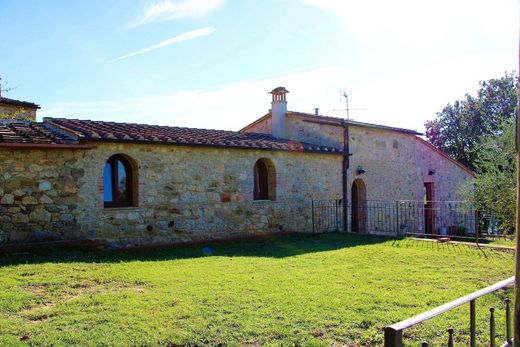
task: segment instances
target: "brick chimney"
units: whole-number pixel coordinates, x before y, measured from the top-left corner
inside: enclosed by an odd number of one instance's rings
[[[270,92],[272,95],[272,105],[271,109],[272,119],[272,137],[283,138],[286,136],[285,128],[287,107],[286,95],[289,91],[282,87],[277,87]]]

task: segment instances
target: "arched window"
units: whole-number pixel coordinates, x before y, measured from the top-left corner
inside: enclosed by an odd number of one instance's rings
[[[273,163],[268,159],[259,159],[254,166],[254,200],[275,200],[276,196],[276,178],[275,169]]]
[[[134,173],[131,164],[128,159],[121,155],[114,155],[107,160],[104,169],[103,181],[104,195],[104,207],[128,207],[134,205],[135,192],[134,191]]]

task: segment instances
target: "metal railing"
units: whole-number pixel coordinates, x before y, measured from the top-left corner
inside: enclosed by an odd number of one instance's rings
[[[322,232],[327,232],[338,231],[343,230],[343,205],[341,199],[334,200],[312,200],[312,227],[313,233]]]
[[[478,210],[466,202],[456,201],[432,201],[427,204],[423,201],[403,200],[368,200],[361,204],[352,204],[349,200],[346,204],[340,199],[330,200],[312,200],[312,229],[314,233],[345,230],[350,232],[392,234],[398,237],[450,237],[456,240],[473,242],[486,241],[493,241],[499,238],[513,238],[513,235],[493,234],[498,232],[497,226],[499,221],[497,218],[485,211]],[[342,218],[346,211],[346,221]]]
[[[408,328],[412,327],[432,318],[440,315],[464,304],[470,303],[470,347],[476,347],[476,299],[483,296],[504,288],[514,285],[515,279],[514,276],[507,279],[445,304],[428,311],[402,321],[386,327],[384,330],[384,347],[399,347],[403,346],[403,331]],[[511,300],[506,297],[505,302],[506,340],[503,346],[512,346],[511,317]],[[489,346],[496,347],[495,320],[495,307],[490,308]],[[448,330],[448,347],[453,347],[454,343],[454,330],[452,326]],[[425,347],[429,346],[428,342],[423,342],[421,346]]]

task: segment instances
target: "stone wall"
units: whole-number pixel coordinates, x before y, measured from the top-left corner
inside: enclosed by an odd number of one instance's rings
[[[465,199],[461,194],[462,186],[467,186],[473,174],[459,164],[451,160],[414,135],[372,127],[350,125],[349,129],[350,133],[350,167],[347,174],[348,205],[352,201],[351,190],[355,179],[361,180],[366,188],[367,206],[384,205],[390,208],[374,210],[371,216],[371,225],[388,225],[395,228],[397,223],[406,224],[403,220],[397,222],[394,209],[396,202],[404,200],[416,201],[415,206],[420,206],[425,196],[425,182],[434,182],[434,199],[438,201],[457,201]],[[296,115],[289,113],[287,119],[288,138],[302,141],[343,148],[343,127],[306,121]],[[264,132],[268,131],[269,118],[247,129],[251,132]],[[419,217],[412,221],[417,232],[424,230],[424,220]],[[436,228],[442,228],[438,222]],[[364,172],[358,173],[358,168]],[[352,229],[349,223],[348,230]]]
[[[434,182],[435,192],[435,200],[446,201],[463,200],[459,188],[464,182],[472,178],[470,173],[428,146],[412,135],[373,128],[350,126],[350,152],[354,154],[350,158],[349,180],[348,184],[350,188],[354,179],[358,178],[363,180],[367,189],[367,200],[423,200],[425,192],[424,182]],[[357,174],[358,167],[364,170],[364,174]],[[429,176],[430,171],[435,173]]]
[[[287,126],[286,124],[287,133],[290,139],[297,139],[303,142],[335,147],[341,150],[343,149],[344,130],[341,126],[318,123],[306,121],[297,116],[291,115],[287,116]]]
[[[0,149],[0,233],[11,242],[63,239],[99,239],[118,246],[186,241],[239,236],[269,232],[290,231],[312,232],[310,203],[312,199],[335,199],[341,197],[341,155],[292,152],[250,150],[164,145],[112,144],[96,144],[96,148],[91,150],[16,150]],[[138,206],[125,208],[103,208],[103,170],[106,159],[115,154],[123,154],[132,159],[138,168]],[[268,158],[275,165],[277,186],[276,201],[253,201],[253,165],[260,158]]]
[[[285,132],[288,139],[296,139],[300,141],[315,144],[319,144],[343,149],[343,128],[338,126],[306,121],[290,112],[286,116]],[[272,134],[272,127],[271,116],[268,116],[247,127],[246,132],[251,132],[267,134]]]
[[[85,172],[84,165],[86,152],[78,151],[23,149],[25,150],[13,150],[2,148],[0,152],[0,242],[15,242],[57,240],[68,238],[72,239],[81,237],[77,222],[83,200],[79,195],[79,189],[85,183],[84,178]]]

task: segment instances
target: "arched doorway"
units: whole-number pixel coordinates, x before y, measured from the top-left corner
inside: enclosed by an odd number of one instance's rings
[[[351,231],[359,233],[367,233],[367,218],[366,187],[362,179],[354,179],[351,190]]]

